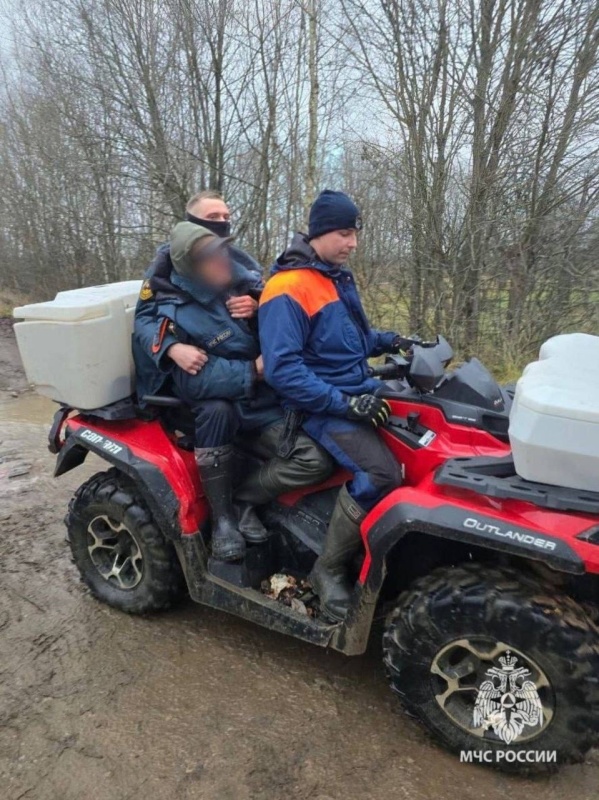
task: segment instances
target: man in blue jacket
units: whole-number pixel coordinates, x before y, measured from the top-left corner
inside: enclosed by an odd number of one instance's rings
[[[359,298],[353,275],[344,265],[357,245],[357,231],[362,227],[358,208],[346,194],[326,190],[315,200],[310,212],[309,235],[296,234],[290,246],[277,260],[261,297],[259,314],[260,334],[266,380],[282,398],[284,406],[304,413],[303,429],[332,455],[339,464],[353,473],[353,480],[341,489],[330,523],[323,552],[316,562],[310,578],[326,616],[340,621],[347,611],[352,588],[347,575],[347,568],[360,546],[360,524],[366,513],[387,493],[402,483],[401,468],[376,432],[376,427],[388,420],[390,409],[386,401],[376,396],[380,383],[368,376],[367,358],[388,352],[397,353],[407,342],[393,332],[381,332],[370,327]]]
[[[190,408],[195,419],[195,452],[204,490],[212,511],[212,552],[215,558],[232,561],[243,557],[246,540],[255,543],[265,540],[266,533],[253,509],[294,488],[319,482],[330,474],[333,462],[306,434],[297,438],[286,458],[278,457],[279,444],[284,427],[282,409],[274,392],[263,380],[263,370],[255,321],[241,317],[230,311],[234,300],[246,297],[256,282],[256,276],[230,257],[230,238],[219,238],[203,226],[187,221],[174,226],[170,242],[171,273],[158,284],[152,281],[142,289],[135,322],[133,349],[136,367],[138,397],[172,391]],[[248,446],[268,461],[236,493],[238,516],[233,505],[233,440],[240,431],[247,437]],[[194,363],[193,353],[202,357]]]

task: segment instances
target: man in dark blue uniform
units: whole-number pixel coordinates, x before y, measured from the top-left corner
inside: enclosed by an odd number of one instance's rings
[[[156,280],[154,276],[144,283],[136,315],[133,348],[136,367],[138,397],[172,391],[192,411],[195,421],[195,452],[204,490],[211,507],[213,520],[212,551],[215,558],[237,560],[244,555],[245,541],[262,542],[266,534],[254,510],[254,506],[266,503],[283,493],[297,487],[319,483],[331,473],[333,461],[306,434],[299,434],[284,459],[278,455],[284,424],[282,411],[275,393],[265,382],[255,319],[239,313],[239,309],[259,287],[257,276],[231,257],[229,236],[222,238],[195,222],[187,221],[176,225],[171,235],[169,257],[173,269]],[[233,440],[238,433],[243,433],[251,449],[268,461],[236,492],[237,510],[232,506]]]

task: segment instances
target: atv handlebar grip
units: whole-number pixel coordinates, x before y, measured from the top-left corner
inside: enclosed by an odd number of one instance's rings
[[[398,377],[400,373],[400,367],[396,364],[386,364],[381,366],[377,366],[369,367],[368,372],[370,376],[375,377]]]

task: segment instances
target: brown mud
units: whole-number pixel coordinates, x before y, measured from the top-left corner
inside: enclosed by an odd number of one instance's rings
[[[0,799],[5,800],[274,800],[505,800],[505,796],[535,800],[589,799],[597,795],[599,760],[594,752],[585,765],[565,768],[557,775],[535,779],[511,778],[481,767],[465,765],[438,747],[419,725],[402,712],[386,686],[376,641],[364,657],[349,658],[301,643],[187,601],[168,613],[146,617],[131,617],[95,602],[81,585],[64,541],[63,519],[69,498],[77,485],[104,465],[93,461],[55,481],[51,476],[53,460],[45,445],[52,404],[28,392],[9,324],[0,321]]]

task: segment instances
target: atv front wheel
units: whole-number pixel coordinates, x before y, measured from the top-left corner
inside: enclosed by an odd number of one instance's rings
[[[599,629],[576,602],[517,570],[491,568],[478,563],[452,567],[443,567],[416,581],[388,618],[383,643],[385,668],[393,690],[401,699],[407,710],[419,718],[447,748],[460,754],[461,761],[488,764],[509,771],[536,772],[553,770],[558,763],[579,762],[599,737]]]
[[[81,486],[71,501],[66,519],[68,538],[74,560],[82,579],[96,598],[121,610],[131,613],[142,613],[168,607],[181,589],[182,573],[173,545],[165,539],[133,482],[118,470],[113,469],[95,475]]]

